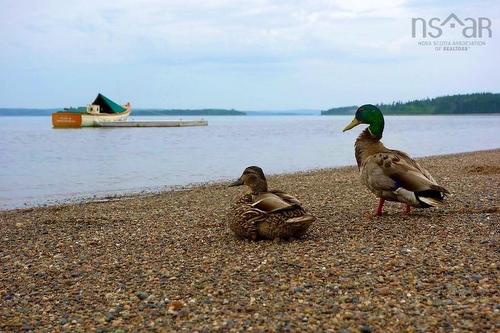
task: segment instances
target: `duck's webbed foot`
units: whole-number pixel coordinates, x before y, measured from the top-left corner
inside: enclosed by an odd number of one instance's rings
[[[380,198],[379,203],[376,210],[374,214],[370,212],[365,212],[363,215],[366,219],[371,220],[375,218],[375,217],[379,217],[382,216],[383,212],[383,207],[385,200],[386,199]]]

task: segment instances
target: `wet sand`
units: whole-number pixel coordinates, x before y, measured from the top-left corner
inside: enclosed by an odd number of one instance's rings
[[[163,331],[236,331],[426,332],[499,331],[500,314],[499,235],[500,149],[490,151],[426,158],[419,160],[451,194],[445,207],[437,209],[417,209],[405,216],[401,204],[387,203],[385,216],[370,219],[378,200],[359,183],[356,167],[314,171],[269,177],[270,188],[285,190],[297,196],[308,210],[318,218],[303,239],[288,242],[274,241],[251,242],[235,238],[226,226],[225,219],[231,202],[244,192],[244,188],[226,188],[226,184],[214,184],[149,196],[140,196],[105,202],[95,202],[0,212],[0,331],[79,331],[122,332],[142,330]]]

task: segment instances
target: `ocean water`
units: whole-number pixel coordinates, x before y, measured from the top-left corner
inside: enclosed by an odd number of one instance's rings
[[[266,174],[272,174],[355,164],[353,142],[364,126],[359,126],[343,134],[342,128],[351,121],[351,116],[216,116],[203,118],[209,121],[208,127],[162,128],[108,128],[52,129],[50,117],[0,117],[0,210],[108,195],[161,190],[171,186],[211,181],[236,179],[247,165],[261,166]],[[500,116],[490,115],[469,116],[387,116],[383,142],[388,147],[404,150],[414,157],[489,149],[500,147]],[[136,119],[176,119],[179,117],[137,117]],[[197,119],[201,117],[183,117]]]

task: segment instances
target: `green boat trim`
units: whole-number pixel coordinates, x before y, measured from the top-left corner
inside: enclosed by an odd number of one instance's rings
[[[100,113],[112,114],[117,113],[122,113],[127,111],[127,109],[108,98],[100,93],[99,93],[95,99],[91,104],[94,105],[98,105],[100,108]],[[77,107],[63,108],[65,109],[57,112],[68,112],[72,113],[83,114],[88,113],[88,107]]]
[[[126,109],[105,96],[99,93],[98,95],[92,104],[95,105],[99,105],[101,110],[100,112],[103,113],[121,113],[126,111]]]

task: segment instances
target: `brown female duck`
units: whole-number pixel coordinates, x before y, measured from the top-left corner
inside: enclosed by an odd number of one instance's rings
[[[283,239],[296,238],[303,236],[315,218],[304,210],[299,202],[295,197],[280,191],[269,191],[264,173],[260,167],[254,166],[246,168],[240,178],[228,186],[236,186],[245,185],[249,187],[252,192],[245,195],[235,202],[231,210],[229,218],[229,228],[238,236],[254,240],[261,239],[274,239],[279,238]]]
[[[355,116],[351,123],[343,129],[347,131],[360,124],[370,125],[360,134],[355,143],[355,155],[361,178],[363,184],[380,199],[376,215],[381,216],[385,200],[403,202],[406,208],[404,212],[409,213],[411,207],[426,208],[440,206],[443,202],[445,195],[450,192],[438,184],[426,169],[421,166],[407,154],[401,151],[386,148],[380,141],[384,128],[384,119],[382,113],[375,105],[366,104],[357,109]]]

